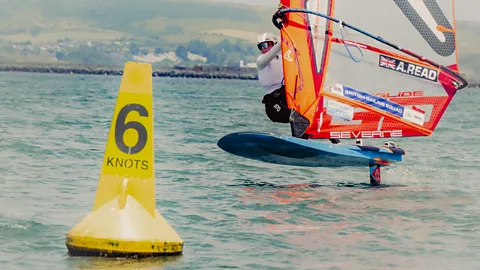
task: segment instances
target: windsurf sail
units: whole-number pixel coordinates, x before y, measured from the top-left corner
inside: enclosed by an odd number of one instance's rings
[[[284,74],[288,105],[311,121],[305,132],[311,138],[379,138],[421,136],[429,136],[435,129],[457,91],[466,87],[469,83],[459,74],[454,5],[454,0],[379,0],[357,1],[313,0],[281,0],[278,12],[273,17],[273,22],[281,31]]]

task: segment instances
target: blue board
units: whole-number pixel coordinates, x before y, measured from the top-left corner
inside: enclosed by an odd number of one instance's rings
[[[270,133],[248,132],[235,132],[227,135],[221,138],[216,145],[227,152],[243,157],[266,162],[288,165],[318,167],[371,166],[374,164],[381,166],[386,166],[393,162],[401,162],[405,151],[400,148],[393,147],[389,148],[385,147],[363,146],[348,144],[333,144],[328,140],[309,140]]]

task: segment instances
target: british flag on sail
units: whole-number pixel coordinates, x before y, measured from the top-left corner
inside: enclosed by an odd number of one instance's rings
[[[396,65],[396,60],[394,59],[389,58],[381,55],[380,58],[380,63],[379,63],[381,67],[389,68],[390,69],[394,69],[395,71]]]

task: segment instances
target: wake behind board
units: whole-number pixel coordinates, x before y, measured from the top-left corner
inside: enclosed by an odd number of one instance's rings
[[[260,161],[278,164],[298,166],[321,167],[350,167],[354,166],[361,167],[374,165],[383,166],[388,166],[392,162],[398,162],[402,161],[402,157],[405,153],[404,149],[393,147],[385,147],[365,146],[346,144],[333,144],[329,141],[309,140],[302,139],[284,135],[279,135],[272,133],[246,132],[237,132],[223,136],[217,143],[218,147],[227,152],[243,157]]]

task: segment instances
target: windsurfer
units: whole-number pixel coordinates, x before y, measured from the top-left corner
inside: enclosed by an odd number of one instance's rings
[[[281,56],[281,43],[279,43],[277,37],[270,33],[264,33],[257,37],[257,46],[261,53],[256,62],[258,73],[258,78],[261,85],[264,89],[264,96],[262,102],[265,106],[265,113],[272,122],[289,123],[291,111],[288,107],[285,92],[283,76],[283,66]]]
[[[267,115],[272,122],[287,123],[291,123],[292,136],[307,139],[309,135],[304,133],[309,124],[309,120],[294,110],[289,108],[287,102],[284,83],[283,68],[281,53],[281,44],[276,36],[271,33],[264,33],[257,37],[257,46],[261,53],[256,62],[258,73],[258,78],[261,85],[264,89],[264,96],[262,102],[265,106],[265,111]],[[339,143],[339,139],[329,139],[333,143]]]

